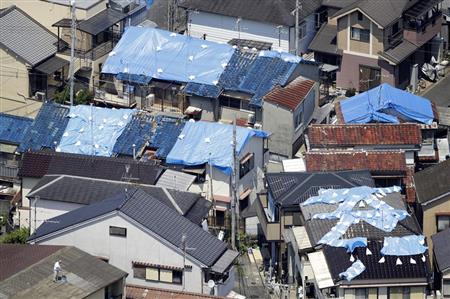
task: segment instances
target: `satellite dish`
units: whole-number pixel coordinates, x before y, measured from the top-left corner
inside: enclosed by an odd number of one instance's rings
[[[211,289],[215,287],[215,282],[213,280],[209,280],[208,283],[207,282],[209,288]]]

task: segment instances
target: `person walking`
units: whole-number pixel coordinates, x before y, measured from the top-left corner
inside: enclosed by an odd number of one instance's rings
[[[61,264],[60,266],[61,260],[57,260],[54,265],[54,275],[53,282],[57,282],[59,279],[59,274],[61,271]]]

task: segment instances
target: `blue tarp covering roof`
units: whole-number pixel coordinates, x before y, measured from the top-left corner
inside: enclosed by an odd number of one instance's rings
[[[161,159],[165,159],[174,146],[177,141],[178,137],[182,131],[185,125],[185,120],[179,118],[163,116],[164,117],[158,117],[157,122],[157,127],[153,137],[151,141],[151,147],[156,148],[156,156]]]
[[[262,51],[259,53],[251,51],[244,51],[236,50],[218,81],[218,87],[226,91],[235,91],[247,93],[251,95],[250,104],[260,107],[262,106],[262,98],[277,85],[285,86],[294,71],[299,65],[301,58],[284,52],[270,51]],[[206,96],[203,88],[210,89],[207,87],[191,86],[188,84],[185,90],[186,93],[201,96],[213,97],[215,94],[220,95],[220,93],[210,92]]]
[[[204,122],[205,121],[193,122],[189,121],[185,125],[174,146],[167,156],[166,162],[170,164],[179,164],[189,166],[201,165],[207,163],[209,163],[227,174],[231,173],[233,157],[232,142],[233,126],[227,124]],[[236,133],[237,147],[237,151],[240,152],[247,142],[253,137],[267,138],[268,134],[263,131],[239,127],[237,127]]]
[[[23,117],[1,113],[0,114],[0,142],[5,143],[11,144],[18,145],[22,142],[27,133],[27,131],[31,125],[33,121],[31,118]]]
[[[234,52],[233,48],[229,45],[216,43],[159,29],[139,27],[128,27],[124,34],[105,62],[101,72],[116,75],[121,74],[125,79],[127,74],[133,75],[140,83],[151,78],[170,81],[185,82],[191,82],[211,85],[215,85]]]
[[[340,102],[342,112],[345,123],[366,123],[375,122],[398,123],[402,120],[422,123],[427,124],[431,124],[434,118],[434,115],[431,102],[427,99],[393,87],[386,83],[377,87]]]
[[[23,140],[18,149],[19,152],[24,152],[28,150],[39,150],[44,148],[55,149],[56,147],[55,143],[59,142],[67,126],[69,119],[67,116],[69,112],[69,107],[53,103],[54,102],[48,102],[43,104],[38,114],[29,128],[29,129],[23,138]]]
[[[69,121],[56,150],[62,152],[83,154],[101,156],[111,156],[113,148],[118,138],[122,133],[129,121],[130,121],[135,110],[129,109],[112,109],[83,105],[79,105],[70,107]]]
[[[354,278],[361,274],[366,268],[364,264],[359,260],[358,260],[352,264],[346,271],[339,274],[339,277],[346,279],[347,281],[351,281]]]
[[[423,254],[427,250],[427,246],[425,246],[425,237],[422,235],[408,235],[410,236],[396,237],[385,237],[383,247],[380,252],[384,255],[405,256]]]

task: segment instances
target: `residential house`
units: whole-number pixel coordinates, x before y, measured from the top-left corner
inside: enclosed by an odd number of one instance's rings
[[[21,227],[28,227],[31,219],[31,205],[28,196],[29,192],[39,184],[46,182],[41,180],[45,175],[63,175],[114,181],[132,182],[137,184],[154,185],[162,172],[162,169],[150,162],[141,162],[130,159],[90,156],[86,155],[62,153],[47,151],[39,151],[35,152],[24,152],[18,174],[21,179],[21,188],[22,200],[17,221]]]
[[[450,230],[448,228],[436,234],[431,236],[434,246],[434,267],[435,271],[434,288],[437,294],[440,292],[440,295],[444,297],[444,298],[450,296],[450,279],[449,275],[450,265]]]
[[[381,192],[378,188],[358,187],[341,190],[323,190],[317,197],[312,197],[300,205],[305,223],[304,228],[296,227],[285,231],[288,240],[288,272],[292,282],[301,287],[305,298],[424,298],[428,292],[427,287],[430,281],[430,273],[427,248],[419,226],[413,215],[409,214],[406,206],[398,192],[393,192],[395,188],[384,188]],[[388,219],[393,212],[398,216],[394,221]],[[404,246],[410,246],[400,254],[399,250]],[[372,198],[377,193],[377,199]],[[338,209],[342,213],[336,213]]]
[[[273,134],[269,139],[269,149],[272,156],[291,158],[296,154],[303,142],[301,138],[305,130],[312,119],[315,109],[318,105],[319,95],[319,88],[317,83],[311,80],[307,80],[301,77],[300,76],[284,87],[276,87],[264,97],[263,112],[263,129]]]
[[[442,24],[442,13],[439,9],[440,0],[427,1],[415,0],[401,0],[397,1],[385,0],[376,3],[369,0],[359,0],[357,1],[348,1],[348,5],[344,7],[328,18],[328,22],[322,25],[309,47],[315,54],[316,61],[334,63],[339,66],[336,76],[336,86],[346,89],[353,89],[362,92],[377,86],[382,83],[388,83],[397,87],[404,88],[411,84],[413,66],[429,62],[436,48],[432,45],[441,41],[434,38],[439,34]]]
[[[395,124],[372,124],[321,125],[311,125],[308,129],[308,141],[309,147],[307,157],[307,168],[318,170],[337,169],[359,169],[366,166],[373,173],[376,185],[381,186],[398,185],[403,187],[402,191],[410,203],[415,202],[415,193],[412,178],[416,165],[416,158],[423,142],[420,125],[411,123]],[[384,164],[382,170],[388,169],[388,173],[381,173],[373,163],[377,157],[386,157],[387,161],[377,161]],[[352,159],[350,166],[340,162],[334,162],[338,158]],[[329,165],[318,161],[321,158],[331,163]],[[405,157],[405,167],[402,161],[396,158]]]
[[[111,264],[128,273],[127,283],[144,286],[209,294],[211,290],[206,283],[211,279],[215,281],[214,292],[219,295],[227,295],[231,290],[235,283],[233,262],[239,253],[228,249],[227,244],[221,241],[171,208],[141,190],[131,189],[107,199],[72,211],[51,219],[39,227],[29,240],[32,244],[61,245],[74,245],[94,255],[103,257]]]
[[[30,202],[30,229],[32,233],[41,225],[50,219],[68,212],[103,200],[132,188],[137,188],[143,191],[157,200],[163,203],[194,223],[200,225],[207,218],[211,203],[196,193],[185,192],[144,184],[137,183],[138,178],[133,178],[130,173],[128,178],[124,175],[124,181],[113,181],[104,179],[81,177],[70,175],[52,175],[50,174],[43,177],[33,189],[31,189],[27,196]]]
[[[183,0],[178,4],[187,11],[187,35],[212,41],[228,43],[232,39],[243,39],[268,43],[272,49],[280,49],[286,52],[294,53],[297,47],[299,54],[306,53],[310,42],[314,36],[317,26],[317,17],[316,13],[320,6],[320,1],[314,0],[302,1],[299,11],[299,29],[298,44],[296,48],[295,29],[295,0],[281,1],[274,2],[265,0],[256,2],[234,0],[230,1],[198,0]]]
[[[0,37],[0,50],[1,68],[0,85],[1,111],[23,116],[35,116],[45,98],[52,98],[55,92],[61,89],[67,76],[69,62],[55,55],[57,51],[57,36],[40,24],[21,9],[14,5],[0,10],[0,27],[7,29]]]
[[[450,160],[448,160],[425,169],[414,174],[413,179],[417,195],[416,214],[421,225],[425,236],[428,238],[430,250],[433,250],[433,244],[431,236],[450,227],[450,181],[449,177],[450,171]]]
[[[443,20],[441,32],[441,36],[443,40],[444,43],[443,48],[447,53],[450,48],[450,1],[448,0],[443,0],[441,8],[443,16]]]
[[[166,299],[173,299],[175,295],[177,299],[210,299],[219,298],[214,296],[189,292],[184,292],[155,288],[151,288],[139,286],[131,285],[127,285],[126,290],[127,298],[132,299],[151,299],[155,298]]]
[[[125,280],[127,273],[111,265],[106,262],[75,247],[63,246],[8,244],[0,244],[0,297],[5,298],[88,298],[125,298]],[[57,261],[60,261],[61,270],[58,280],[54,281],[54,266]]]
[[[182,171],[198,175],[202,184],[193,185],[189,190],[195,192],[204,192],[213,203],[217,214],[217,220],[220,226],[224,226],[225,212],[230,208],[230,204],[234,191],[239,201],[238,206],[243,209],[250,205],[256,199],[256,194],[264,188],[262,180],[264,167],[267,160],[267,151],[264,144],[268,136],[266,132],[254,129],[236,127],[236,162],[240,163],[236,167],[236,191],[232,189],[233,161],[233,126],[228,124],[206,122],[202,121],[195,122],[189,121],[185,125],[175,144],[167,156],[165,162],[167,166],[173,165],[182,169]]]
[[[342,171],[340,172],[301,172],[269,173],[266,175],[267,189],[267,194],[261,193],[256,201],[256,210],[263,234],[263,237],[269,245],[270,254],[273,264],[277,263],[279,268],[279,273],[287,261],[286,250],[286,246],[283,235],[284,228],[304,225],[299,205],[310,197],[317,195],[319,190],[330,188],[336,189],[360,186],[374,186],[374,183],[368,171]]]

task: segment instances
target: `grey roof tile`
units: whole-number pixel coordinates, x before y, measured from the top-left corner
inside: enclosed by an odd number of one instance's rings
[[[450,192],[450,160],[446,160],[416,173],[413,176],[416,189],[417,199],[420,204],[426,204],[430,201],[441,196]],[[443,199],[448,198],[444,196]]]
[[[445,271],[450,268],[450,228],[448,228],[436,234],[431,236],[433,244],[433,249],[436,260],[438,267],[441,272]]]

